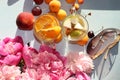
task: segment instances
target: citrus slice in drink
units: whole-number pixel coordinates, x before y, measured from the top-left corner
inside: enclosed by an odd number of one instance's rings
[[[70,15],[64,20],[62,26],[63,24],[63,32],[68,39],[68,40],[73,41],[78,41],[85,37],[86,33],[87,35],[88,29],[88,23],[86,19],[81,15],[77,14],[74,14]]]
[[[41,41],[46,42],[50,42],[48,43],[53,42],[54,42],[54,40],[58,37],[61,32],[61,28],[57,19],[55,18],[57,17],[55,17],[50,14],[45,14],[40,16],[36,19],[36,20],[34,24],[33,30],[34,32],[34,34],[37,39],[37,40],[41,42]]]
[[[63,38],[62,33],[58,35],[58,36],[54,41],[55,43],[59,43],[62,39]]]
[[[58,38],[56,37],[60,34],[61,30],[61,27],[60,26],[56,26],[52,27],[51,25],[51,27],[44,29],[45,28],[41,29],[40,30],[38,33],[41,32],[39,33],[45,34],[43,35],[47,38],[52,38],[50,39],[54,38],[52,39],[56,38]]]

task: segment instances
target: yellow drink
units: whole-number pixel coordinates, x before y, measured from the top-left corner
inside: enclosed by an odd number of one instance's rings
[[[61,32],[61,27],[59,26],[59,22],[58,21],[55,17],[50,14],[45,14],[40,16],[36,19],[36,20],[34,24],[33,31],[34,31],[34,35],[38,41],[49,42],[47,43],[54,42],[54,40],[58,37]]]
[[[73,14],[69,16],[63,21],[63,26],[64,30],[63,28],[64,31],[63,31],[68,40],[73,41],[78,41],[84,38],[86,35],[88,31],[88,23],[86,19],[82,16],[78,14]]]

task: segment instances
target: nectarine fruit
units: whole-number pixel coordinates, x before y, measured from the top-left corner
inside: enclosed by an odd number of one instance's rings
[[[17,25],[20,30],[32,30],[33,28],[34,21],[34,17],[32,13],[26,12],[22,12],[17,16],[16,23]]]

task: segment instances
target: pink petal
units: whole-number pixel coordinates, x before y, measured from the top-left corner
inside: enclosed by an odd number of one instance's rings
[[[2,60],[0,60],[0,63],[11,65],[17,65],[19,62],[21,58],[21,53],[17,53],[16,55],[8,55]]]
[[[26,46],[25,47],[24,45],[23,52],[22,56],[27,67],[32,67],[33,65],[32,60],[35,56],[37,59],[38,56],[37,55],[38,53],[36,49]]]
[[[73,72],[74,73],[82,71],[87,72],[85,73],[91,73],[92,70],[94,66],[93,63],[92,59],[86,54],[84,53],[74,53],[76,52],[72,53],[72,52],[68,54],[67,57],[66,66],[65,64],[66,68],[67,68]],[[90,72],[88,72],[88,71],[89,71]]]

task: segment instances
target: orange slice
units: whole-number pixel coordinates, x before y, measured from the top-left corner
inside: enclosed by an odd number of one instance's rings
[[[63,38],[62,34],[57,35],[59,36],[54,40],[55,43],[59,43],[62,39]]]
[[[40,29],[40,33],[42,33],[44,37],[49,38],[53,39],[52,38],[54,39],[55,37],[56,39],[59,34],[60,34],[61,30],[61,27],[59,26],[53,26],[55,27],[51,27],[46,29],[42,28],[44,29]]]
[[[42,40],[46,42],[54,41],[54,39],[56,39],[58,35],[59,35],[61,31],[61,26],[60,28],[59,23],[57,19],[53,16],[49,14],[46,14],[39,16],[36,20],[34,24],[33,31],[34,29],[34,34],[37,39],[37,40],[41,41]]]
[[[87,34],[84,38],[78,41],[77,40],[77,44],[81,45],[82,46],[86,45],[89,39],[88,35]]]

